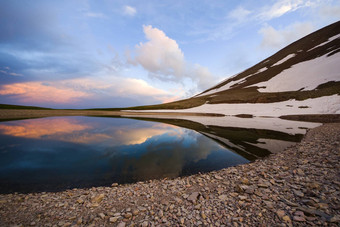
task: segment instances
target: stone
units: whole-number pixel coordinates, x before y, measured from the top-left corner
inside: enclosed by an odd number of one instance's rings
[[[302,191],[296,190],[293,189],[293,193],[297,196],[302,197],[304,196],[304,193],[300,192]]]
[[[185,218],[180,218],[180,222],[183,226],[185,220],[183,219]]]
[[[276,213],[279,218],[282,219],[283,217],[284,215],[285,217],[285,212],[282,210],[278,210]]]
[[[340,222],[340,215],[336,215],[334,216],[331,218],[330,219],[331,224],[332,223],[336,223]]]
[[[223,178],[218,175],[213,176],[215,177],[215,179],[219,180],[223,180]]]
[[[117,187],[118,185],[118,183],[114,183],[110,186],[113,187]]]
[[[98,204],[104,199],[105,195],[103,194],[99,194],[99,195],[91,199],[91,202],[97,204]]]
[[[119,218],[120,217],[111,217],[110,216],[109,221],[112,223],[116,222]]]
[[[80,198],[80,200],[79,198],[76,202],[80,204],[83,204],[84,202],[84,200]]]
[[[195,203],[198,198],[199,194],[199,192],[194,192],[190,194],[187,198],[187,200],[192,202]]]
[[[135,209],[132,211],[133,216],[134,215],[135,216],[139,214],[139,210]]]
[[[304,217],[302,216],[293,216],[293,220],[295,221],[302,222],[306,221]]]
[[[104,219],[106,215],[103,213],[99,213],[98,216],[103,219]]]
[[[127,212],[129,213],[125,213],[124,217],[128,219],[132,217],[132,213]]]
[[[119,227],[125,227],[126,225],[126,223],[125,222],[121,222],[116,226]]]
[[[219,199],[223,201],[227,200],[228,198],[228,196],[224,194],[217,197],[219,198]]]
[[[144,227],[148,227],[149,225],[148,221],[144,221],[141,226]]]
[[[282,219],[287,223],[291,223],[291,220],[289,216],[285,215],[285,217],[284,215]]]

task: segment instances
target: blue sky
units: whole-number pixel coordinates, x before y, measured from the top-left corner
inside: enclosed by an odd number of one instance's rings
[[[314,31],[340,19],[340,2],[335,0],[280,0],[276,1],[190,0],[147,0],[143,1],[103,0],[94,1],[76,0],[55,1],[39,0],[33,1],[1,0],[0,8],[0,103],[30,105],[61,108],[120,107],[161,103],[189,97],[257,63],[292,42]]]

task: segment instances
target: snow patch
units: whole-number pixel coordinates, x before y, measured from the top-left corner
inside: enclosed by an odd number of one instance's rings
[[[312,99],[308,99],[300,101],[296,100],[290,100],[281,102],[269,103],[251,103],[229,104],[204,104],[200,106],[192,108],[187,109],[175,110],[151,110],[135,111],[138,112],[177,112],[200,113],[214,113],[227,115],[250,114],[257,116],[269,116],[276,117],[284,115],[291,115],[314,114],[340,114],[340,95],[333,95],[331,96],[325,96]],[[307,108],[300,108],[302,107],[309,107]],[[242,121],[246,121],[244,118]]]
[[[295,57],[297,55],[295,54],[290,54],[288,55],[284,58],[272,65],[272,66],[276,66],[281,64],[285,62],[291,58]]]
[[[311,90],[315,89],[319,85],[331,81],[340,81],[340,72],[339,68],[340,58],[340,52],[331,56],[324,55],[320,57],[293,65],[292,67],[283,71],[274,77],[267,81],[254,84],[247,87],[257,86],[258,87],[266,87],[264,88],[259,88],[258,91],[263,92],[274,92],[295,91],[299,90],[303,87],[303,90]]]
[[[209,91],[196,96],[197,97],[204,96],[212,94],[223,91],[229,89],[234,85],[236,84],[240,84],[245,82],[247,78],[262,72],[266,71],[269,68],[265,67],[258,70],[258,71],[245,77],[235,81],[232,81],[226,84],[221,87]],[[235,76],[231,77],[232,78],[233,78],[240,74],[236,74]],[[229,77],[227,80],[230,79]],[[221,83],[223,83],[222,81]]]
[[[328,40],[308,50],[309,51],[310,51],[326,44],[338,38],[340,38],[340,34],[338,34],[334,36],[329,38]]]

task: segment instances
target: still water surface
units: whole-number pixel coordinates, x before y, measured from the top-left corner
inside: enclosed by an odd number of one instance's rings
[[[174,177],[221,169],[227,167],[249,162],[247,156],[239,154],[225,145],[193,130],[167,124],[154,122],[120,118],[82,117],[56,117],[0,122],[0,193],[46,191],[54,191],[77,187],[106,186],[114,182],[126,183],[157,178]]]

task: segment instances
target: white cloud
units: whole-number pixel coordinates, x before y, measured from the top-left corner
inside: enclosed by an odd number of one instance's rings
[[[241,6],[240,6],[236,8],[230,12],[228,16],[233,19],[238,20],[236,21],[241,22],[245,20],[250,13],[251,15],[251,11],[250,11],[246,9]]]
[[[261,44],[261,48],[277,49],[281,48],[298,39],[310,33],[314,30],[314,26],[310,23],[308,22],[304,22],[306,23],[296,23],[286,27],[278,30],[269,25],[266,25],[260,29],[259,33],[263,36]]]
[[[306,0],[278,0],[274,5],[270,6],[263,7],[263,8],[259,14],[261,19],[267,20],[271,20],[271,19],[279,17],[289,12],[291,12],[303,7],[309,7],[313,5],[312,1]]]
[[[208,87],[214,83],[215,79],[208,69],[198,65],[193,65],[186,62],[183,54],[176,41],[170,38],[162,31],[149,25],[150,26],[143,26],[145,36],[149,40],[136,46],[135,55],[134,59],[128,56],[128,63],[136,65],[140,65],[149,72],[149,75],[162,81],[170,81],[178,83],[182,83],[187,79],[189,79],[195,83],[198,89],[202,90]]]
[[[137,12],[136,8],[126,5],[127,6],[124,6],[123,10],[125,15],[132,16],[134,16]]]

